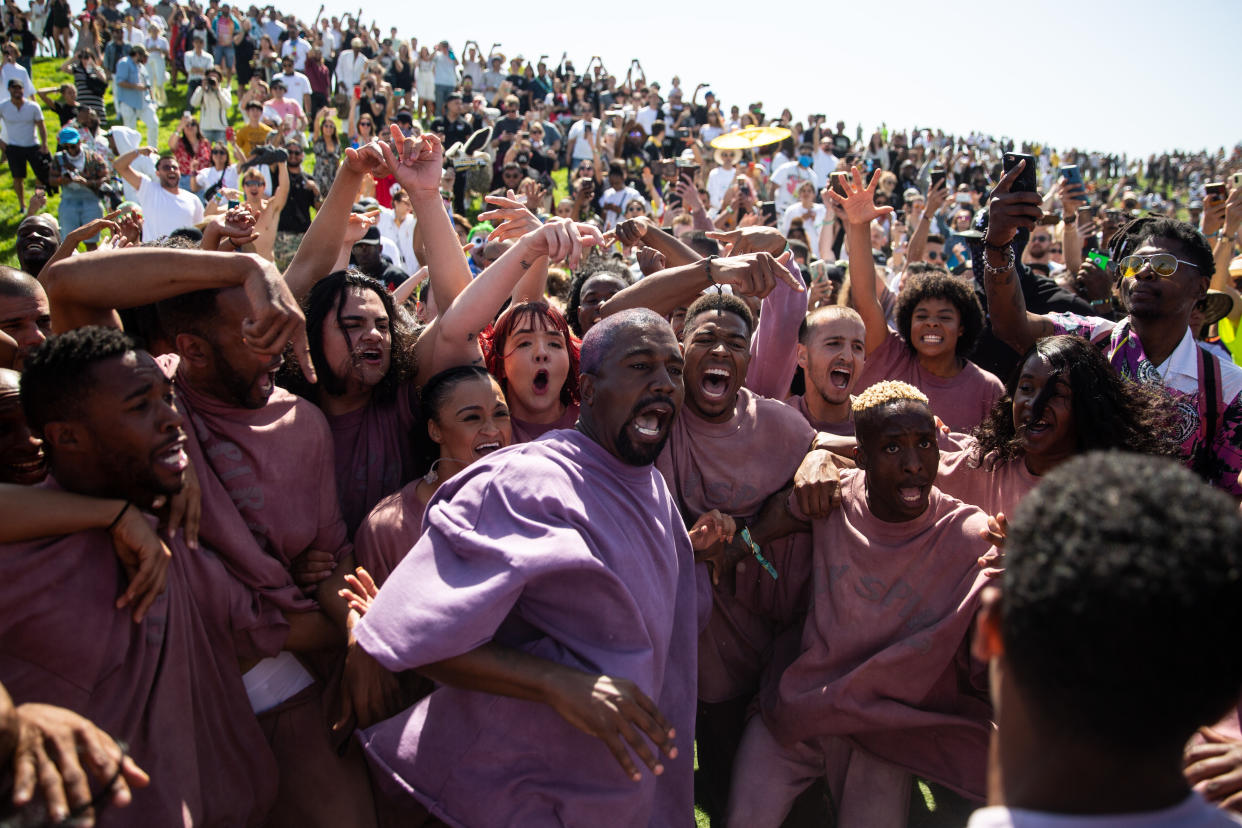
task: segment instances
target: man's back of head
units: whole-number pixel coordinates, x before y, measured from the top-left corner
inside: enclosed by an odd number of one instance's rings
[[[1185,800],[1190,790],[1180,772],[1183,745],[1198,727],[1216,722],[1238,699],[1242,683],[1242,653],[1222,636],[1242,626],[1242,520],[1233,501],[1172,460],[1112,452],[1087,454],[1059,466],[1020,504],[1009,527],[1002,592],[986,598],[975,653],[992,659],[994,700],[998,710],[999,790],[990,795],[1010,806],[1059,813],[1120,813],[1159,810]]]

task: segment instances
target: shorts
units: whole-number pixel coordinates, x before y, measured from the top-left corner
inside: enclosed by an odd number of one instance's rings
[[[235,47],[231,45],[223,45],[217,44],[214,48],[214,59],[217,67],[227,69],[231,71],[236,67]]]
[[[288,268],[302,240],[303,234],[290,231],[278,231],[275,236],[273,247],[273,254],[275,262],[282,272]]]
[[[8,143],[5,150],[5,155],[13,178],[20,180],[26,178],[26,168],[28,163],[32,171],[38,171],[38,156],[40,149],[39,145],[25,146],[20,146]]]

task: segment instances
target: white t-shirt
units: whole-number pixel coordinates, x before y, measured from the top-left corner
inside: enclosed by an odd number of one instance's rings
[[[203,194],[208,188],[213,186],[223,178],[222,188],[238,189],[239,181],[236,165],[229,165],[222,172],[212,167],[204,168],[197,173],[195,177],[196,184],[198,188],[197,192]]]
[[[382,238],[390,240],[395,244],[400,254],[399,258],[393,259],[393,263],[412,275],[420,266],[414,252],[413,238],[416,221],[412,213],[407,215],[404,222],[398,225],[395,218],[395,211],[381,206],[376,225]]]
[[[807,209],[802,206],[801,202],[797,201],[787,207],[780,217],[779,228],[782,234],[787,236],[795,219],[800,219],[807,238],[807,243],[813,256],[818,254],[818,237],[827,213],[825,206],[817,202],[813,203],[810,209],[813,215],[809,218],[804,217]]]
[[[6,143],[22,147],[32,147],[38,145],[36,138],[36,123],[44,121],[40,106],[29,100],[23,100],[21,107],[16,107],[9,98],[0,103],[0,117],[4,121]]]
[[[179,189],[175,194],[167,191],[153,179],[147,178],[142,182],[137,194],[137,201],[142,209],[143,217],[142,242],[152,241],[167,235],[174,230],[201,222],[204,215],[204,206],[197,196],[188,191]]]
[[[285,42],[282,46],[281,53],[282,58],[286,56],[293,56],[295,72],[301,72],[305,67],[305,60],[310,48],[309,44],[303,38],[296,41],[290,40]]]
[[[657,109],[652,109],[648,105],[639,110],[635,117],[636,122],[644,131],[647,135],[651,135],[652,124],[657,120],[662,119],[662,112]]]
[[[286,96],[300,104],[304,101],[304,95],[309,96],[312,91],[308,77],[299,71],[287,74],[278,74],[274,76],[279,78],[286,84]]]
[[[214,59],[211,54],[205,51],[200,55],[196,55],[192,50],[185,53],[183,61],[187,75],[192,79],[202,80],[207,70],[214,68]]]
[[[592,147],[601,125],[599,119],[592,119],[590,122],[592,126],[591,141],[586,140],[585,133],[585,127],[588,121],[584,119],[576,122],[570,127],[566,140],[570,147],[570,156],[574,161],[589,160],[593,157]]]
[[[16,79],[21,81],[26,99],[30,100],[35,97],[36,91],[29,74],[24,67],[16,63],[5,63],[0,65],[0,88],[7,101],[9,80]]]
[[[638,191],[627,186],[618,190],[611,187],[605,190],[600,202],[601,206],[601,211],[604,217],[604,231],[612,229],[625,214],[626,207],[631,200],[637,199],[641,200],[642,196]],[[619,210],[614,212],[603,210],[604,206],[610,204],[619,206]]]
[[[829,175],[837,169],[838,159],[833,153],[826,153],[818,149],[813,154],[813,168],[821,183],[825,184],[828,180]]]
[[[717,210],[721,208],[724,196],[734,180],[738,171],[736,167],[727,170],[723,167],[715,167],[709,172],[706,188],[708,192],[710,203],[707,208]]]
[[[775,169],[770,178],[773,189],[773,198],[778,216],[782,215],[787,207],[798,200],[797,191],[800,185],[805,181],[811,181],[818,191],[820,184],[819,179],[812,167],[803,167],[795,160],[783,164]]]
[[[1193,793],[1178,805],[1157,811],[1122,814],[1092,816],[1055,814],[994,806],[975,811],[968,823],[968,828],[1235,828],[1242,824],[1242,820],[1209,804],[1198,793]]]

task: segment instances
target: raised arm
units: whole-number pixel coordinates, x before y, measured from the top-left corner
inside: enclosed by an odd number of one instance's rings
[[[617,241],[626,246],[642,244],[652,248],[664,255],[666,263],[672,267],[693,263],[703,258],[698,252],[670,233],[663,232],[650,218],[644,216],[621,221],[614,230]]]
[[[889,333],[884,312],[878,297],[876,268],[871,254],[871,223],[875,218],[892,212],[892,208],[887,206],[878,208],[874,206],[874,195],[879,179],[879,170],[873,174],[870,184],[864,187],[862,175],[858,167],[853,167],[852,178],[842,179],[848,195],[843,197],[829,188],[829,197],[842,208],[846,217],[846,241],[850,250],[849,261],[850,295],[854,305],[864,322],[866,333],[866,350],[869,355],[884,342]]]
[[[260,257],[241,254],[155,248],[129,248],[116,250],[101,250],[64,259],[44,268],[39,276],[51,303],[53,331],[61,332],[86,325],[121,326],[115,310],[143,305],[196,290],[216,288],[244,287],[252,311],[243,325],[243,338],[257,351],[279,353],[286,342],[293,338],[296,355],[311,382],[315,380],[306,343],[304,315],[274,265]]]
[[[712,259],[701,259],[695,262],[655,272],[617,293],[599,307],[600,316],[607,316],[629,308],[648,308],[666,317],[679,307],[688,307],[700,293],[710,287],[729,285],[735,293],[766,297],[780,281],[801,290],[801,285],[792,277],[785,266],[791,257],[787,251],[777,259],[765,252]]]
[[[501,257],[470,283],[424,330],[416,346],[417,384],[422,384],[441,370],[461,364],[481,364],[482,356],[477,337],[492,321],[519,281],[536,260],[543,258],[553,261],[567,260],[571,268],[577,267],[587,247],[603,244],[603,237],[594,226],[561,219],[551,219],[547,223],[520,238]]]
[[[148,179],[144,175],[132,169],[131,164],[138,155],[149,155],[156,152],[153,148],[145,146],[133,150],[117,157],[114,162],[114,168],[120,176],[136,190],[141,188],[143,182]]]
[[[907,267],[912,263],[922,261],[926,248],[926,244],[930,231],[932,217],[943,204],[947,197],[947,188],[942,180],[937,186],[929,188],[926,204],[919,221],[910,238],[907,250]]]
[[[1050,318],[1027,312],[1016,269],[1013,241],[1020,229],[1031,230],[1042,214],[1039,193],[1022,192],[1014,193],[1009,190],[1026,163],[1022,161],[1001,178],[993,191],[989,204],[989,225],[984,238],[983,252],[984,280],[992,329],[996,336],[1020,353],[1025,353],[1039,338],[1055,332]]]
[[[278,177],[278,182],[274,193],[265,206],[264,212],[277,215],[285,206],[291,187],[291,181],[286,162],[282,161],[273,165],[273,171]]]

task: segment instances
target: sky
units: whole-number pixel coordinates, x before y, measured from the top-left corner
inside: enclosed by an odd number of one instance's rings
[[[687,97],[699,82],[709,82],[723,106],[761,101],[769,114],[788,106],[799,120],[812,112],[847,121],[850,134],[860,122],[867,134],[884,122],[891,128],[930,126],[959,134],[978,129],[991,134],[1067,147],[1144,156],[1169,149],[1230,148],[1242,141],[1242,0],[1064,0],[965,2],[898,0],[848,4],[835,0],[808,0],[776,6],[731,0],[652,4],[604,2],[593,15],[585,3],[516,4],[481,1],[467,7],[451,3],[367,3],[361,18],[430,44],[447,38],[459,56],[466,39],[479,40],[485,52],[498,40],[504,53],[535,59],[546,52],[554,65],[566,49],[579,70],[596,54],[613,74],[623,75],[632,57],[641,60],[647,78],[666,85],[678,73]],[[273,0],[309,23],[319,9],[319,0]],[[327,15],[358,11],[329,1]]]

